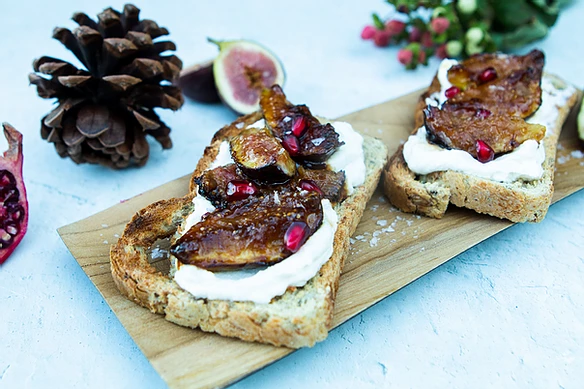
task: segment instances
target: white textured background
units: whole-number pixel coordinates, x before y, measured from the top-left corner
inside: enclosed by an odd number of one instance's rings
[[[327,340],[313,348],[301,350],[238,383],[235,388],[362,387],[430,387],[581,388],[584,377],[584,191],[554,205],[541,225],[517,225],[467,251],[333,331]],[[25,134],[25,175],[30,205],[30,231],[12,257],[0,269],[0,388],[162,388],[166,387],[57,236],[56,228],[90,215],[134,195],[191,172],[204,147],[216,130],[235,117],[223,106],[205,106],[189,102],[177,113],[162,112],[163,118],[172,129],[173,149],[165,152],[154,143],[147,167],[117,172],[94,166],[79,166],[58,157],[52,146],[39,138],[39,119],[51,109],[51,103],[36,97],[35,88],[26,85],[33,58],[47,55],[72,60],[72,55],[50,36],[54,26],[75,27],[69,17],[78,9],[93,16],[109,4],[120,10],[124,4],[85,0],[72,2],[56,1],[3,1],[0,14],[0,120],[10,122]],[[209,2],[137,1],[143,15],[168,27],[186,66],[214,56],[216,50],[205,37],[255,39],[279,54],[287,70],[286,91],[291,101],[307,103],[315,113],[332,118],[396,97],[429,84],[438,62],[414,72],[405,72],[395,59],[396,49],[378,49],[358,37],[372,10],[384,13],[388,8],[381,0],[355,1],[218,1]],[[537,45],[547,53],[547,70],[560,74],[580,87],[584,86],[583,39],[584,1],[573,1],[547,39]]]

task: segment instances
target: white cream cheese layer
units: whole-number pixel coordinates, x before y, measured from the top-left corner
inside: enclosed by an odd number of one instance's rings
[[[220,299],[235,301],[252,301],[256,303],[269,303],[272,298],[283,294],[289,286],[302,287],[313,277],[332,254],[334,238],[338,222],[338,217],[330,202],[324,198],[322,202],[323,212],[323,222],[319,228],[295,254],[276,264],[259,270],[240,270],[224,272],[211,272],[193,265],[184,265],[177,261],[177,269],[173,277],[179,286],[199,298]],[[344,143],[327,161],[332,170],[345,171],[347,188],[351,192],[365,181],[365,168],[362,136],[355,131],[350,124],[342,122],[331,123]],[[215,208],[204,196],[196,196],[193,200],[194,210],[187,218],[181,227],[181,234],[185,233],[194,225],[198,223],[207,212],[212,212]],[[219,153],[209,169],[233,163],[227,141],[220,144]],[[266,124],[262,119],[250,126],[261,128]]]
[[[426,136],[426,129],[422,126],[416,133],[410,136],[404,145],[403,152],[404,158],[410,170],[418,174],[427,174],[439,171],[451,170],[473,175],[483,178],[503,182],[512,182],[518,180],[536,180],[542,177],[543,173],[542,165],[545,159],[545,147],[534,140],[528,140],[511,152],[503,155],[487,163],[482,163],[473,158],[469,153],[461,150],[445,149],[428,142]],[[539,108],[526,122],[545,125],[547,137],[554,129],[559,112],[558,107],[563,106],[573,93],[573,86],[556,86],[551,78],[544,76],[541,83],[542,93],[542,102]],[[441,83],[441,93],[435,93],[425,100],[428,105],[441,106],[445,100],[444,91],[451,86],[447,79],[447,71],[458,62],[451,60],[444,60],[439,67],[438,78]]]
[[[289,286],[304,286],[318,271],[333,253],[333,243],[338,221],[337,215],[329,201],[325,199],[322,201],[323,211],[323,222],[319,228],[296,253],[279,263],[260,270],[244,270],[225,272],[212,272],[195,266],[179,264],[174,279],[182,288],[199,298],[217,299],[237,301],[252,301],[256,303],[269,303],[273,297],[282,295]]]
[[[353,192],[354,188],[364,184],[366,175],[366,170],[364,158],[363,143],[363,136],[356,132],[349,123],[343,122],[334,122],[331,123],[335,130],[339,135],[339,140],[344,142],[344,145],[340,146],[334,154],[329,157],[327,164],[332,170],[337,172],[341,171],[345,172],[347,190],[349,195]]]

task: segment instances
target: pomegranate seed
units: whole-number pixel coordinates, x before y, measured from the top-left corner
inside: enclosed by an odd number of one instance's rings
[[[496,70],[492,67],[490,67],[486,69],[479,75],[479,80],[481,83],[485,83],[493,80],[497,78],[497,74]]]
[[[368,40],[373,39],[375,35],[376,29],[374,26],[368,25],[364,27],[361,33],[361,38],[364,40]]]
[[[454,86],[452,86],[445,91],[445,97],[448,99],[450,99],[457,95],[459,92],[460,94],[460,90],[458,87]]]
[[[411,42],[418,42],[421,40],[422,36],[422,35],[421,31],[417,28],[413,27],[415,28],[412,28],[409,34],[408,41]]]
[[[283,136],[282,142],[282,146],[286,149],[291,156],[293,156],[298,155],[300,148],[300,144],[298,139],[295,135],[291,134],[288,134]]]
[[[446,44],[441,44],[436,50],[436,55],[439,59],[443,59],[448,57],[447,48],[446,49]]]
[[[258,190],[256,186],[251,182],[244,180],[233,180],[228,182],[226,189],[226,193],[228,201],[235,201],[243,199],[255,194]]]
[[[288,228],[285,234],[284,239],[285,245],[287,250],[291,251],[292,253],[296,253],[300,248],[306,241],[308,237],[310,229],[306,223],[300,221],[296,221],[291,224]]]
[[[476,113],[476,117],[480,119],[485,119],[491,116],[492,112],[486,109],[481,108],[480,107]]]
[[[494,159],[494,152],[492,148],[485,142],[481,140],[477,140],[476,145],[477,158],[479,162],[484,163],[491,161]]]
[[[300,137],[303,133],[306,128],[307,121],[305,117],[303,116],[299,116],[294,122],[292,126],[292,132],[296,137]]]
[[[422,50],[419,52],[418,59],[418,63],[420,63],[424,64],[426,60],[426,52]]]
[[[299,187],[303,190],[308,191],[315,191],[322,195],[323,195],[323,192],[317,184],[310,180],[301,179],[299,183]]]

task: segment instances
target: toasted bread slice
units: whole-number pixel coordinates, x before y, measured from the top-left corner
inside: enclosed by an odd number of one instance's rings
[[[403,144],[390,159],[383,173],[385,193],[393,205],[405,212],[410,212],[440,219],[445,213],[449,203],[515,222],[540,222],[545,216],[552,200],[556,149],[558,140],[562,126],[568,115],[570,110],[578,100],[580,91],[574,87],[574,92],[564,105],[556,107],[558,115],[553,129],[548,129],[549,134],[543,139],[545,149],[544,174],[540,179],[533,181],[498,182],[455,171],[441,171],[419,176],[409,169],[403,155]],[[426,105],[425,99],[433,93],[440,90],[440,83],[436,76],[429,89],[420,97],[415,114],[415,133],[423,124],[423,110]],[[555,76],[546,74],[558,89],[568,88],[568,83]]]
[[[241,302],[218,300],[199,299],[184,290],[171,278],[158,271],[148,263],[148,248],[161,238],[171,237],[193,209],[192,199],[196,194],[196,183],[191,179],[189,194],[182,198],[159,201],[139,211],[128,224],[116,245],[111,248],[111,266],[113,278],[118,288],[126,297],[177,324],[240,339],[296,348],[310,346],[326,338],[331,325],[332,313],[342,267],[349,250],[349,238],[355,231],[366,205],[377,185],[383,168],[387,160],[387,149],[381,141],[364,135],[364,150],[366,170],[366,179],[364,185],[357,187],[352,194],[334,208],[340,220],[334,238],[333,254],[316,275],[303,287],[289,287],[283,295],[272,299],[267,305],[247,301]],[[244,117],[218,131],[205,151],[192,176],[197,176],[210,167],[218,152],[221,142],[241,132],[244,128],[262,117],[259,112]]]

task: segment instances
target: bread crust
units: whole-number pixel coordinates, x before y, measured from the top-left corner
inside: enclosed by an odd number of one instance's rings
[[[335,208],[339,218],[338,227],[334,237],[333,254],[316,275],[302,288],[289,287],[284,295],[275,298],[268,304],[256,304],[252,302],[200,299],[183,290],[173,279],[156,270],[148,261],[148,248],[158,240],[172,236],[183,221],[193,210],[192,200],[197,188],[192,178],[190,182],[190,193],[183,197],[160,201],[140,210],[127,225],[117,244],[113,246],[110,253],[112,274],[114,281],[121,293],[131,300],[155,313],[164,315],[167,320],[177,324],[240,339],[294,348],[312,346],[326,337],[331,326],[333,309],[341,270],[349,250],[349,238],[354,233],[368,201],[374,192],[387,159],[387,148],[378,140],[364,135],[364,147],[366,167],[366,183],[355,189],[353,194]],[[196,177],[210,166],[218,152],[221,142],[237,134],[244,128],[263,117],[259,112],[241,118],[217,132],[198,163],[192,177]]]
[[[435,172],[427,175],[417,175],[409,169],[403,155],[403,144],[391,158],[383,173],[384,191],[392,204],[404,212],[416,213],[435,218],[442,218],[449,204],[471,209],[477,212],[516,222],[539,222],[545,217],[553,195],[553,182],[557,144],[562,127],[571,109],[578,100],[580,91],[574,87],[575,91],[564,106],[558,108],[558,116],[553,131],[543,139],[546,157],[543,166],[544,173],[541,179],[531,182],[520,181],[511,183],[496,182],[460,172],[450,171]],[[420,98],[416,108],[414,134],[423,124],[423,110],[426,106],[425,99],[431,94],[441,89],[436,75],[430,87]],[[546,74],[555,83],[566,86],[565,82],[557,76]]]

